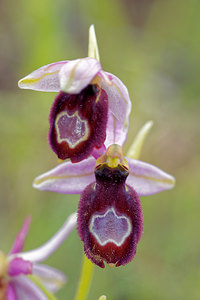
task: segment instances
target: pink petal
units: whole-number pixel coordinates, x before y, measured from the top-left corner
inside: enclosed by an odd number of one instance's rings
[[[17,299],[20,300],[49,300],[48,298],[38,286],[30,279],[26,276],[25,275],[21,275],[19,276],[13,277],[13,278],[12,282],[14,283],[18,298],[17,296]]]
[[[26,261],[20,258],[16,257],[9,262],[8,271],[9,276],[15,276],[21,274],[26,274],[24,275],[31,274],[32,274],[32,263],[30,261]]]
[[[130,172],[126,183],[135,189],[138,194],[138,195],[143,196],[151,195],[166,190],[173,188],[175,181],[174,177],[163,171],[155,166],[152,165],[141,161],[128,158],[127,159],[129,166],[129,172]]]
[[[26,236],[28,232],[31,220],[31,218],[30,217],[26,217],[26,218],[22,227],[17,236],[10,252],[10,254],[13,254],[21,251],[23,247]]]
[[[4,300],[20,300],[17,296],[14,285],[12,282],[9,282],[7,286],[6,295],[6,299]]]
[[[64,224],[50,240],[40,247],[35,249],[31,251],[19,253],[16,256],[28,261],[34,262],[38,262],[42,261],[46,259],[61,245],[71,232],[76,226],[77,222],[77,214],[73,212],[68,218]]]
[[[117,144],[121,146],[123,145],[126,140],[128,131],[128,122],[124,124],[122,124],[109,110],[108,115],[108,119],[106,131],[106,136],[105,145],[107,148],[112,144]]]
[[[111,110],[111,111],[115,116],[123,125],[127,123],[131,110],[131,106],[132,106],[128,91],[126,87],[119,78],[112,74],[107,72],[100,72],[105,74],[107,74],[106,75],[110,81],[110,84],[105,80],[102,81],[102,87],[106,92],[108,96],[109,109]]]
[[[93,58],[87,57],[86,58],[78,59],[70,61],[62,67],[62,68],[59,74],[61,90],[64,92],[73,94],[77,94],[79,93],[88,85],[101,69],[101,65],[100,62]]]
[[[61,62],[52,63],[44,66],[34,71],[20,80],[18,83],[18,87],[25,89],[30,89],[40,91],[52,92],[56,92],[60,91],[60,86],[59,77],[58,75],[60,70],[63,66],[67,64],[67,61],[59,61]]]
[[[40,190],[45,191],[52,191],[60,193],[73,194],[78,194],[82,192],[88,184],[95,181],[94,171],[95,161],[96,160],[92,157],[84,160],[78,163],[71,163],[71,161],[64,162],[59,165],[51,170],[39,176],[34,180],[33,187]]]
[[[46,289],[53,293],[57,292],[62,286],[66,283],[67,279],[64,273],[54,268],[44,265],[34,264],[33,267],[33,274],[39,277]]]

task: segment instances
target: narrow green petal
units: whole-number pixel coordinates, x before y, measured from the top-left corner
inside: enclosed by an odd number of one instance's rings
[[[153,121],[148,121],[150,122],[145,123],[145,125],[141,128],[133,142],[128,151],[126,156],[130,158],[137,159],[139,159],[139,157],[141,153],[142,147],[144,143],[145,139],[151,128],[153,124]]]
[[[97,42],[95,31],[94,25],[92,24],[89,29],[89,36],[88,53],[88,57],[94,58],[99,61],[100,61],[99,52]]]

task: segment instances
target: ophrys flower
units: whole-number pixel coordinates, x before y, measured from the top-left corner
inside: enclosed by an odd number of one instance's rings
[[[70,61],[62,61],[46,65],[33,72],[19,81],[19,88],[31,89],[39,91],[54,92],[59,92],[52,106],[49,119],[50,124],[49,135],[49,142],[52,149],[57,155],[59,159],[64,160],[70,158],[72,162],[78,162],[94,154],[104,148],[107,132],[111,123],[115,122],[115,126],[126,132],[127,129],[129,116],[131,108],[131,103],[127,89],[120,79],[114,75],[103,70],[99,61],[98,49],[94,29],[91,25],[89,33],[89,46],[88,57],[78,59]]]
[[[26,252],[22,252],[23,245],[30,225],[30,218],[27,217],[22,227],[15,240],[13,247],[8,255],[3,254],[3,252],[0,252],[0,300],[20,300],[24,299],[35,300],[43,300],[56,299],[52,293],[56,292],[66,281],[66,276],[60,271],[54,268],[38,263],[44,260],[52,254],[66,238],[76,225],[76,214],[72,214],[61,228],[47,243],[40,247],[31,251]]]
[[[87,256],[96,264],[101,267],[104,267],[104,261],[110,265],[120,266],[129,262],[134,256],[136,252],[136,248],[141,236],[143,228],[143,220],[141,206],[139,196],[145,196],[154,194],[172,188],[175,182],[174,177],[154,166],[136,159],[123,157],[121,145],[113,144],[115,134],[110,132],[108,137],[111,144],[108,143],[107,150],[96,160],[92,157],[73,165],[70,161],[64,162],[50,171],[36,178],[33,186],[40,190],[47,190],[62,193],[81,193],[81,199],[79,203],[78,216],[78,231],[81,238],[84,243],[84,249]],[[151,125],[151,121],[142,128],[135,141],[130,152],[131,156],[137,158],[139,154],[145,136]],[[112,127],[115,133],[116,128]]]

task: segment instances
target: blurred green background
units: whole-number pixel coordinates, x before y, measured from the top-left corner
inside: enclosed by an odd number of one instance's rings
[[[57,159],[50,149],[47,142],[48,122],[48,114],[56,93],[44,93],[17,89],[17,81],[24,76],[41,66],[56,61],[87,56],[88,30],[90,23],[95,25],[103,69],[116,75],[127,85],[133,104],[129,134],[125,149],[126,151],[139,128],[148,120],[154,120],[154,126],[143,148],[141,160],[154,164],[175,176],[177,180],[176,186],[173,190],[147,197],[141,197],[144,217],[144,233],[133,261],[126,266],[112,269],[107,267],[103,270],[97,266],[88,300],[94,300],[104,293],[108,300],[137,300],[200,299],[200,190],[199,186],[200,174],[200,143],[199,139],[200,89],[199,79],[200,69],[200,2],[195,0],[168,1],[144,0],[84,0],[45,0],[15,1],[0,1],[0,136],[1,140],[0,151],[0,249],[7,253],[27,213],[32,216],[32,223],[25,249],[32,249],[42,244],[56,232],[69,214],[77,209],[79,196],[65,195],[47,192],[40,192],[32,188],[32,182],[35,177],[57,165]],[[75,230],[47,263],[64,271],[68,277],[68,284],[57,294],[59,299],[73,299],[80,273],[83,246]]]

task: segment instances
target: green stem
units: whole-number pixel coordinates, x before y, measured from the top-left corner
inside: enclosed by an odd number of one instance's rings
[[[83,263],[80,280],[79,283],[76,294],[75,300],[86,300],[87,298],[91,283],[93,272],[94,266],[92,262],[91,264],[91,261],[87,259],[87,258],[84,254]]]

